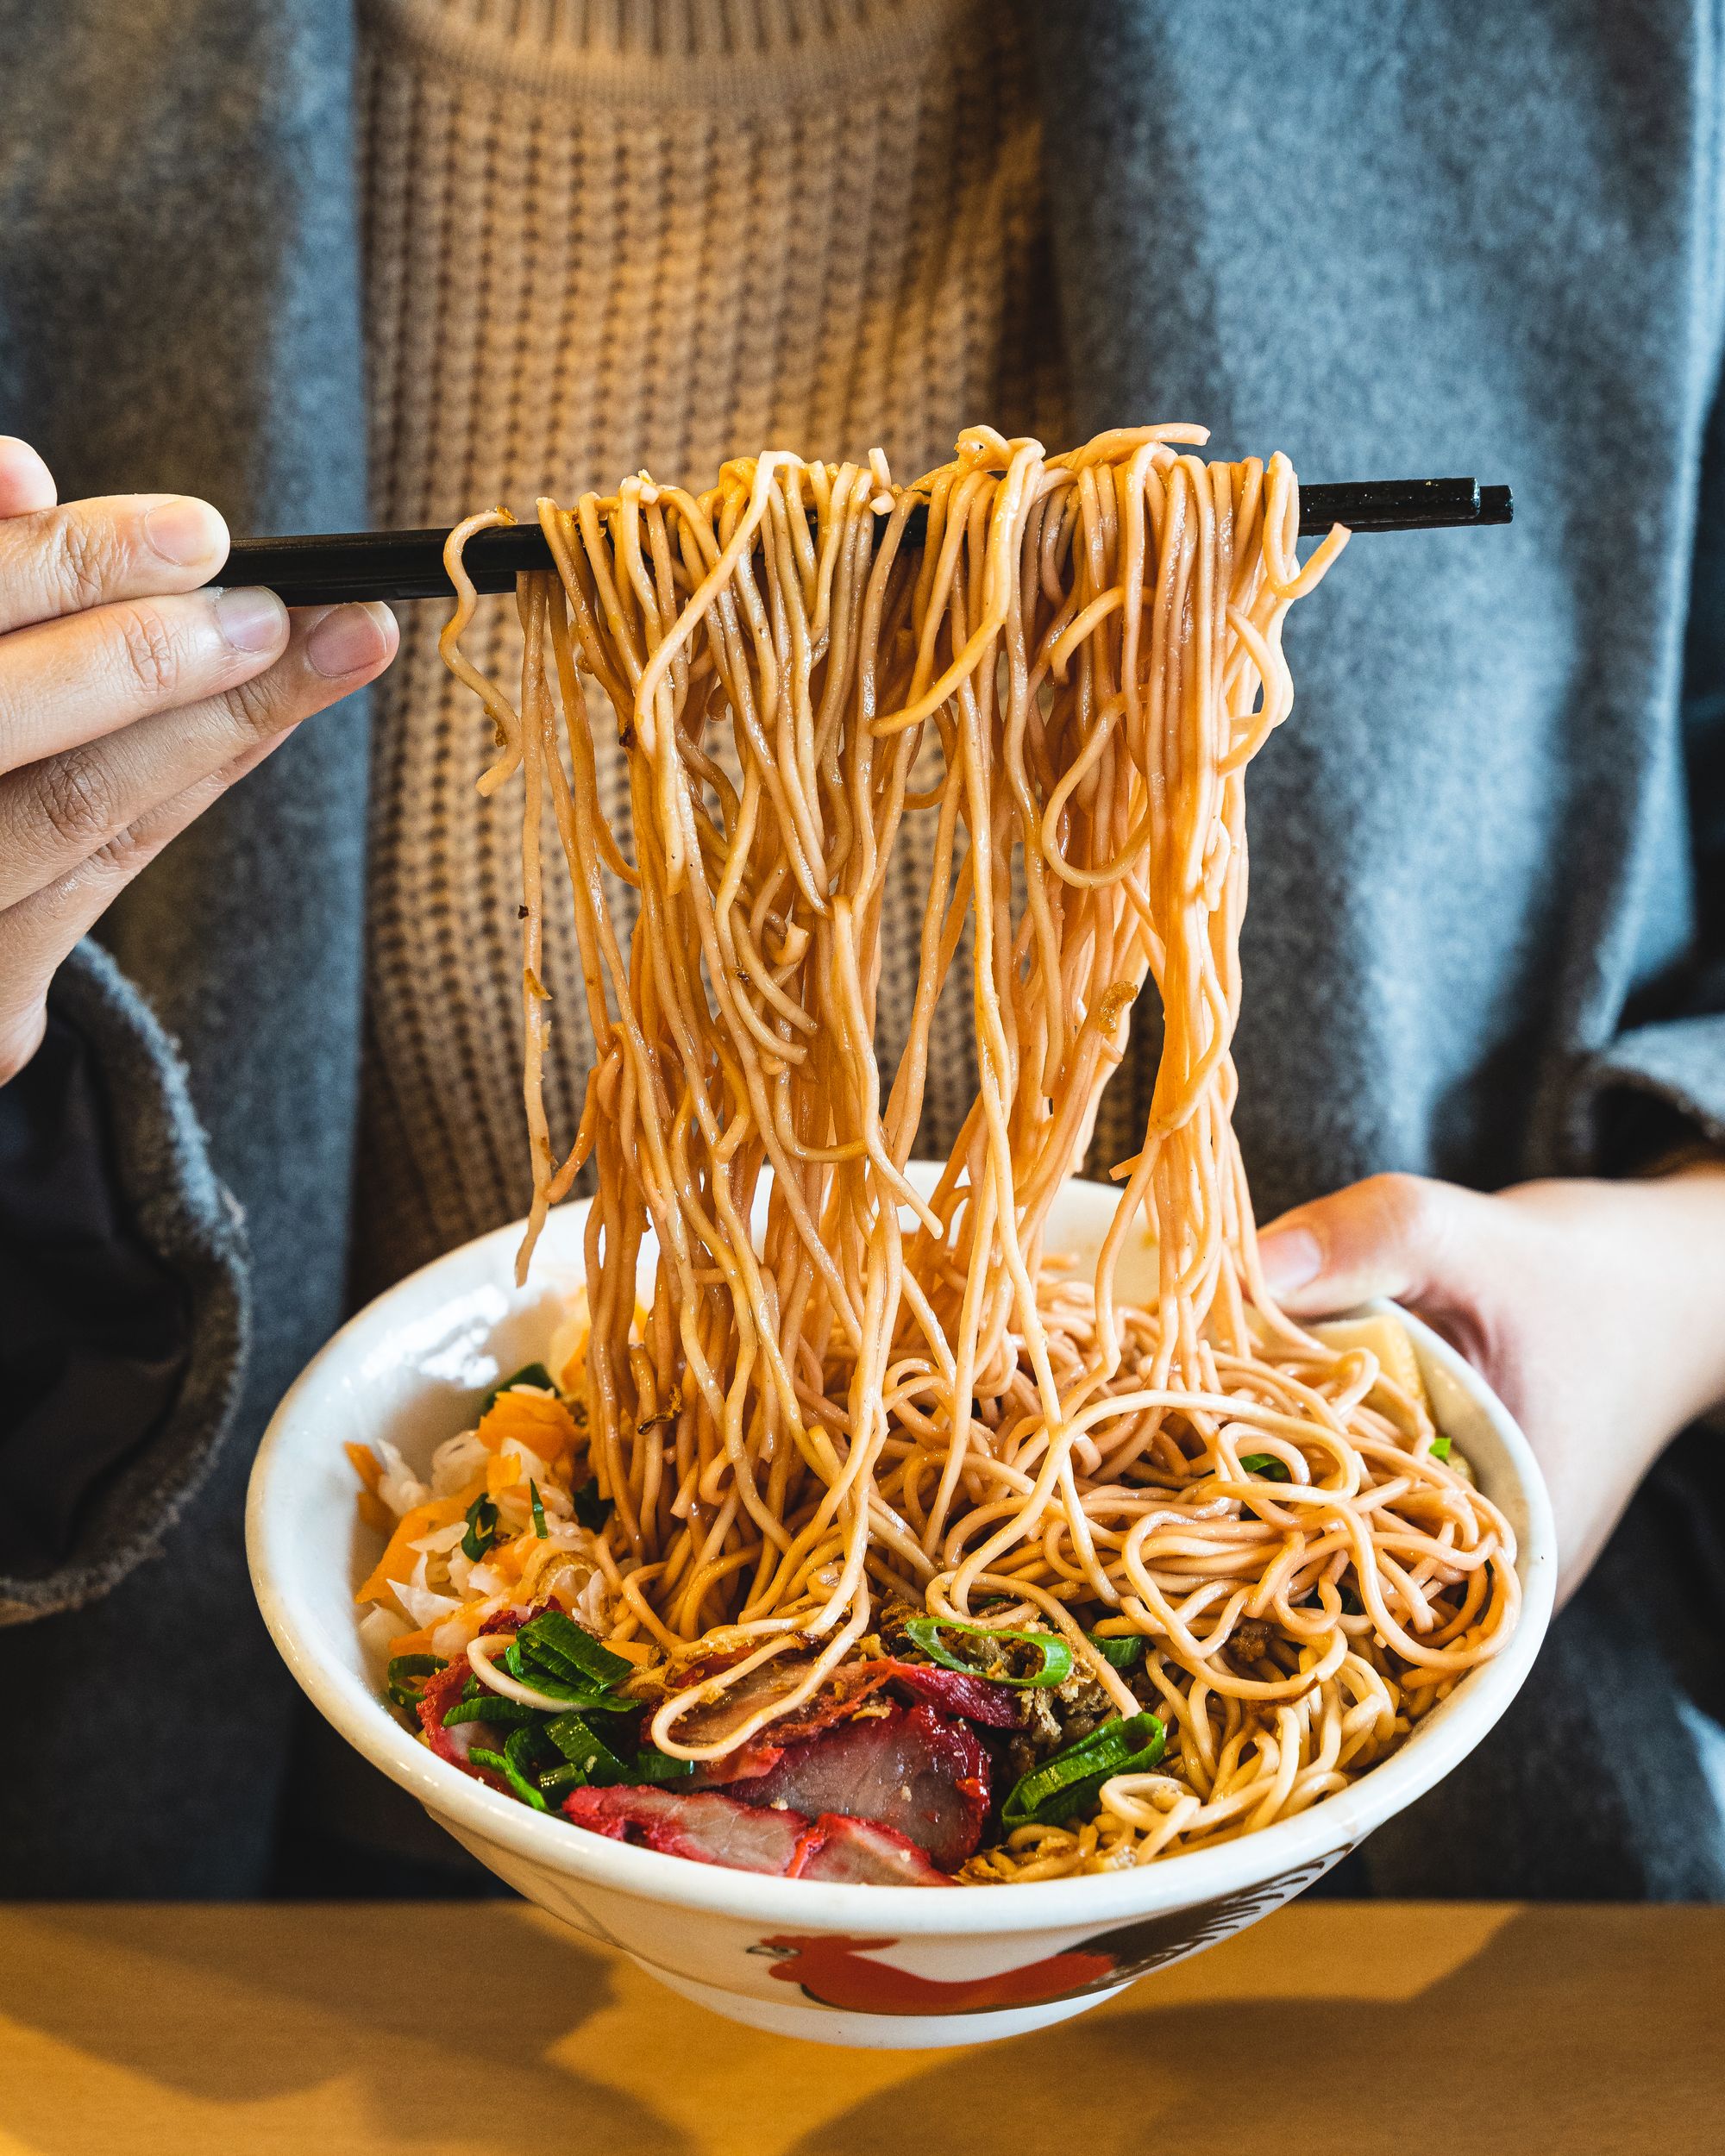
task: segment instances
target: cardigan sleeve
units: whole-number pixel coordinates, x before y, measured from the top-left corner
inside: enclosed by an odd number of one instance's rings
[[[1686,1147],[1725,1148],[1725,392],[1716,392],[1700,456],[1678,694],[1678,752],[1674,762],[1686,810],[1690,860],[1668,862],[1665,872],[1691,892],[1692,932],[1683,963],[1631,1004],[1619,1031],[1580,1070],[1571,1132],[1582,1156],[1607,1173],[1640,1166]]]
[[[1584,1072],[1583,1102],[1592,1109],[1593,1155],[1606,1172],[1638,1166],[1683,1150],[1686,1144],[1725,1150],[1725,1012],[1677,1018],[1628,1028]]]
[[[149,1554],[204,1478],[231,1414],[243,1369],[248,1307],[243,1238],[236,1208],[214,1177],[177,1052],[141,998],[100,947],[86,941],[61,971],[50,999],[48,1033],[31,1064],[0,1092],[0,1623],[15,1623],[82,1604],[105,1592]]]

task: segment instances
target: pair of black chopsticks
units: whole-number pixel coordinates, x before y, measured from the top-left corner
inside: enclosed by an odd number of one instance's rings
[[[218,580],[223,586],[265,586],[292,606],[359,600],[452,599],[454,593],[441,558],[448,531],[441,530],[298,536],[242,541],[233,546]],[[1414,530],[1509,523],[1514,512],[1509,487],[1481,485],[1471,477],[1308,486],[1301,488],[1301,534],[1319,536],[1338,523],[1360,532]],[[480,530],[466,545],[464,562],[478,592],[508,592],[520,573],[550,570],[555,565],[543,532],[535,523]],[[924,538],[925,513],[916,509],[906,522],[905,544],[918,547]]]

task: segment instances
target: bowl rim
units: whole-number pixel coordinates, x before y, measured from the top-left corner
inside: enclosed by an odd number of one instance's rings
[[[511,1257],[524,1224],[516,1222],[470,1240],[408,1275],[347,1320],[304,1368],[273,1412],[251,1469],[246,1509],[246,1547],[254,1588],[267,1628],[298,1685],[342,1737],[448,1826],[566,1878],[628,1896],[743,1921],[914,1936],[982,1935],[1079,1928],[1201,1904],[1339,1857],[1449,1773],[1503,1714],[1530,1670],[1552,1618],[1556,1582],[1555,1530],[1546,1484],[1526,1436],[1485,1381],[1456,1350],[1413,1313],[1379,1299],[1339,1317],[1396,1310],[1421,1349],[1490,1420],[1514,1470],[1527,1519],[1517,1556],[1523,1597],[1515,1632],[1503,1651],[1475,1670],[1397,1752],[1350,1785],[1296,1814],[1233,1840],[1118,1872],[993,1885],[950,1895],[917,1887],[815,1882],[726,1869],[582,1832],[559,1817],[536,1813],[439,1758],[407,1732],[353,1672],[317,1652],[317,1620],[298,1608],[290,1572],[279,1561],[288,1507],[276,1495],[305,1449],[295,1443],[303,1403],[328,1370],[389,1326],[392,1305],[411,1300],[430,1275],[496,1255]],[[583,1212],[585,1200],[573,1200],[558,1213]],[[338,1456],[342,1436],[330,1431],[327,1444]]]

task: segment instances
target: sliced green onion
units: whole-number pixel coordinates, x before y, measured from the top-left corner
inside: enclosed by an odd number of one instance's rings
[[[936,1663],[950,1670],[1017,1689],[1049,1688],[1059,1685],[1071,1674],[1074,1658],[1070,1644],[1058,1633],[1007,1630],[924,1616],[909,1620],[904,1628],[909,1638]],[[1036,1670],[1025,1677],[1012,1676],[992,1665],[984,1670],[952,1654],[940,1641],[943,1631],[1001,1644],[1019,1644],[1035,1650],[1040,1658]]]
[[[674,1758],[650,1748],[643,1748],[638,1752],[632,1777],[638,1783],[663,1783],[682,1779],[693,1775],[695,1764],[693,1760]]]
[[[480,1722],[502,1728],[531,1726],[538,1721],[543,1712],[488,1690],[480,1698],[460,1701],[445,1713],[442,1724],[447,1728],[469,1722]]]
[[[651,1749],[639,1751],[633,1769],[623,1771],[621,1781],[631,1786],[662,1784],[693,1776],[694,1762],[674,1758]],[[554,1802],[574,1789],[589,1785],[590,1777],[582,1766],[571,1760],[536,1776],[538,1788]],[[605,1776],[598,1777],[603,1786]]]
[[[542,1794],[505,1755],[486,1748],[474,1746],[467,1753],[468,1761],[488,1769],[504,1777],[512,1792],[521,1801],[543,1813],[549,1808]]]
[[[505,1755],[524,1777],[551,1757],[544,1739],[543,1725],[536,1721],[533,1724],[516,1727],[511,1731],[504,1745]]]
[[[467,1529],[460,1545],[464,1555],[476,1562],[485,1556],[497,1539],[499,1526],[498,1508],[492,1498],[483,1494],[475,1499],[466,1514]]]
[[[581,1769],[572,1763],[567,1762],[536,1777],[538,1789],[554,1803],[574,1789],[587,1785],[587,1777]]]
[[[543,1363],[535,1362],[523,1367],[487,1392],[483,1400],[480,1409],[481,1417],[489,1412],[502,1394],[524,1384],[555,1395],[558,1390],[555,1382]]]
[[[1254,1453],[1240,1457],[1239,1464],[1242,1471],[1262,1479],[1286,1482],[1291,1480],[1290,1471],[1285,1462],[1276,1456],[1266,1453]]]
[[[577,1522],[590,1532],[597,1532],[602,1530],[612,1510],[612,1502],[600,1495],[596,1476],[572,1492],[572,1506]]]
[[[530,1504],[532,1519],[536,1537],[541,1539],[548,1539],[546,1516],[536,1482],[530,1479]]]
[[[417,1710],[423,1694],[423,1682],[448,1667],[443,1658],[423,1653],[393,1657],[388,1663],[386,1676],[386,1692],[392,1704],[410,1711]],[[416,1677],[423,1681],[417,1686],[409,1681]]]
[[[1430,1457],[1442,1462],[1446,1462],[1450,1457],[1452,1447],[1452,1439],[1447,1436],[1440,1436],[1435,1438],[1430,1448]]]
[[[1007,1797],[1000,1816],[1008,1832],[1029,1824],[1057,1824],[1088,1808],[1107,1780],[1118,1774],[1147,1771],[1161,1758],[1165,1740],[1164,1727],[1158,1717],[1147,1713],[1124,1719],[1116,1717],[1021,1777]]]
[[[1143,1656],[1145,1643],[1142,1633],[1106,1634],[1092,1633],[1086,1635],[1088,1641],[1115,1670],[1124,1671],[1136,1666]]]
[[[632,1664],[606,1648],[600,1641],[560,1611],[551,1610],[531,1620],[517,1632],[516,1639],[523,1654],[540,1664],[565,1668],[568,1678],[586,1677],[589,1688],[608,1692],[631,1673]]]
[[[544,1726],[544,1734],[570,1763],[580,1767],[588,1782],[602,1786],[626,1783],[631,1780],[631,1770],[578,1714],[571,1714],[557,1717]]]
[[[640,1702],[569,1686],[548,1673],[529,1664],[528,1675],[522,1681],[556,1700],[567,1710],[586,1715],[590,1714],[622,1715],[638,1711]]]
[[[442,1671],[448,1665],[443,1658],[427,1653],[415,1653],[393,1657],[387,1665],[387,1677],[391,1682],[402,1682],[411,1677],[429,1677]]]
[[[589,1681],[573,1685],[568,1681],[567,1665],[539,1662],[523,1653],[512,1639],[499,1658],[505,1670],[520,1683],[529,1685],[564,1705],[581,1713],[621,1714],[637,1711],[639,1702],[595,1690]]]

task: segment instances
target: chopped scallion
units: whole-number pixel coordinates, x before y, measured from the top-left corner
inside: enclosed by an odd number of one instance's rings
[[[429,1654],[415,1654],[395,1657],[388,1662],[386,1678],[386,1695],[392,1704],[409,1711],[416,1711],[423,1695],[424,1683],[448,1666],[442,1658]]]
[[[563,1670],[566,1681],[585,1677],[590,1689],[608,1692],[630,1674],[632,1665],[560,1611],[551,1610],[530,1620],[518,1633],[515,1639],[522,1654],[538,1664]]]
[[[682,1779],[693,1775],[695,1762],[674,1757],[644,1746],[637,1752],[633,1777],[637,1783],[662,1783]]]
[[[639,1703],[596,1690],[590,1680],[574,1684],[568,1681],[567,1664],[536,1660],[512,1639],[500,1658],[503,1668],[509,1675],[575,1711],[617,1714],[636,1711]]]
[[[477,1562],[486,1555],[497,1539],[499,1529],[498,1508],[492,1498],[483,1494],[474,1500],[466,1514],[467,1530],[459,1546],[468,1559]]]
[[[530,1479],[530,1507],[535,1532],[539,1539],[549,1539],[545,1512],[536,1481]]]
[[[1031,1824],[1057,1824],[1088,1808],[1107,1780],[1118,1774],[1147,1771],[1161,1758],[1165,1740],[1164,1727],[1157,1716],[1145,1713],[1125,1719],[1115,1717],[1102,1724],[1084,1739],[1044,1761],[1019,1778],[1006,1799],[1001,1817],[1008,1831]]]
[[[536,1718],[532,1723],[513,1728],[504,1745],[505,1756],[525,1777],[552,1757],[545,1741],[543,1724]]]
[[[1448,1436],[1440,1436],[1435,1438],[1430,1448],[1430,1456],[1441,1462],[1446,1462],[1451,1456],[1452,1440]]]
[[[1291,1481],[1290,1470],[1285,1462],[1276,1456],[1261,1452],[1241,1456],[1239,1463],[1242,1472],[1266,1480],[1285,1482]]]
[[[443,1727],[451,1727],[470,1722],[480,1722],[502,1728],[530,1726],[539,1720],[542,1711],[505,1697],[487,1689],[480,1698],[460,1701],[443,1714]]]
[[[903,1628],[915,1645],[942,1667],[1016,1689],[1041,1689],[1059,1686],[1072,1672],[1074,1657],[1070,1644],[1057,1633],[1005,1630],[924,1616],[909,1620]],[[1002,1663],[992,1662],[985,1668],[953,1654],[942,1642],[941,1633],[950,1633],[985,1641],[995,1649],[1012,1643],[1032,1649],[1039,1657],[1036,1669],[1024,1677],[1009,1674]]]
[[[1114,1669],[1124,1671],[1136,1666],[1144,1655],[1145,1638],[1139,1633],[1105,1634],[1093,1633],[1087,1635],[1088,1641]]]
[[[573,1763],[566,1762],[537,1776],[537,1786],[549,1800],[556,1803],[572,1789],[586,1785],[587,1777],[582,1770]]]
[[[504,1777],[512,1792],[520,1801],[542,1812],[549,1808],[539,1789],[525,1778],[518,1768],[505,1754],[474,1745],[467,1755],[471,1763],[487,1768]]]
[[[443,1658],[427,1653],[401,1655],[392,1658],[387,1666],[387,1675],[391,1682],[401,1682],[414,1677],[427,1678],[442,1671],[447,1665]]]
[[[544,1726],[544,1734],[570,1763],[580,1767],[589,1782],[602,1786],[627,1783],[632,1779],[631,1771],[579,1714],[570,1714],[555,1718]]]

